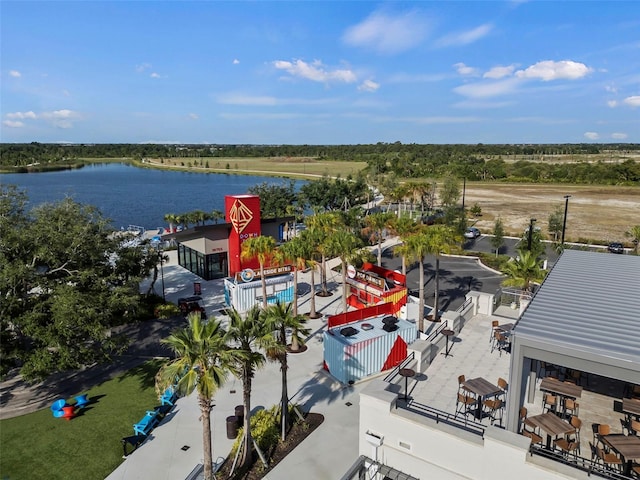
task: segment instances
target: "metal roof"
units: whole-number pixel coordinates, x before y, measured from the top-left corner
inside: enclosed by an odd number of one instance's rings
[[[565,250],[556,263],[516,325],[515,334],[521,340],[531,339],[600,356],[640,365],[640,256],[622,255],[571,250]]]

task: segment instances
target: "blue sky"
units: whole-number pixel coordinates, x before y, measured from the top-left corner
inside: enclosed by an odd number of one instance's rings
[[[384,142],[421,143],[523,143],[640,142],[640,1],[388,2],[283,2],[85,1],[61,2],[1,1],[0,6],[1,142],[324,144],[351,144]]]

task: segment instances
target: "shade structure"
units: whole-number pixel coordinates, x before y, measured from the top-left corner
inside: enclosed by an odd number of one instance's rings
[[[407,345],[416,340],[417,330],[415,323],[400,319],[392,325],[398,327],[393,331],[386,331],[383,320],[386,315],[380,315],[357,322],[328,329],[323,335],[324,363],[327,370],[338,380],[343,383],[359,380],[368,376],[393,368],[403,361],[407,355]]]

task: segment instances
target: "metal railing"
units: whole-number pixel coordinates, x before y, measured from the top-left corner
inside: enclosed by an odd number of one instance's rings
[[[386,376],[385,376],[383,380],[388,383],[391,383],[399,373],[400,369],[405,368],[410,362],[414,360],[415,356],[415,352],[411,352],[411,353]]]
[[[532,445],[531,449],[531,453],[572,467],[582,471],[587,472],[587,476],[595,475],[606,479],[617,480],[629,479],[630,476],[617,472],[606,467],[606,466],[580,456],[573,458],[568,457],[557,451],[547,449],[538,445]]]
[[[449,412],[443,411],[415,401],[408,403],[398,403],[396,408],[401,408],[431,419],[435,420],[436,424],[441,423],[455,427],[480,436],[482,437],[487,427],[481,423],[463,416],[458,416]]]

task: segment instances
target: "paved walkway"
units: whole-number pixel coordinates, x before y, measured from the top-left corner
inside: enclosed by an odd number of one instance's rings
[[[358,455],[359,392],[363,385],[343,386],[323,370],[322,334],[326,325],[326,316],[342,312],[341,275],[330,269],[340,263],[335,259],[328,263],[328,285],[333,294],[328,297],[316,297],[316,310],[324,316],[309,321],[310,335],[307,341],[308,351],[289,357],[289,394],[293,402],[300,405],[304,410],[322,414],[325,422],[304,442],[265,477],[270,480],[289,479],[292,471],[304,472],[310,478],[337,478],[349,468]],[[166,322],[149,321],[129,328],[128,332],[135,340],[132,348],[112,365],[90,368],[73,375],[56,375],[43,384],[28,386],[17,376],[0,383],[1,399],[0,418],[8,418],[45,408],[56,398],[66,398],[115,376],[155,356],[166,354],[158,343],[172,328],[185,323],[181,318]],[[197,465],[203,462],[202,445],[202,430],[196,396],[192,395],[178,400],[175,408],[151,434],[146,441],[109,476],[108,480],[161,479],[172,480],[186,478]],[[178,297],[193,295],[193,282],[201,282],[203,302],[209,316],[218,316],[224,305],[223,280],[204,281],[176,264],[176,252],[172,251],[164,269],[165,293],[167,300],[176,302]],[[235,406],[242,404],[242,383],[232,377],[215,396],[216,405],[212,413],[213,445],[214,459],[222,460],[228,453],[233,441],[226,438],[226,417],[234,415]],[[279,401],[281,384],[278,364],[267,364],[265,368],[257,372],[252,391],[252,410],[271,407]],[[299,277],[299,290],[304,293],[299,297],[299,313],[308,313],[310,308],[310,273],[301,273]],[[140,291],[145,291],[149,284],[142,283]],[[159,279],[156,290],[162,287]]]

